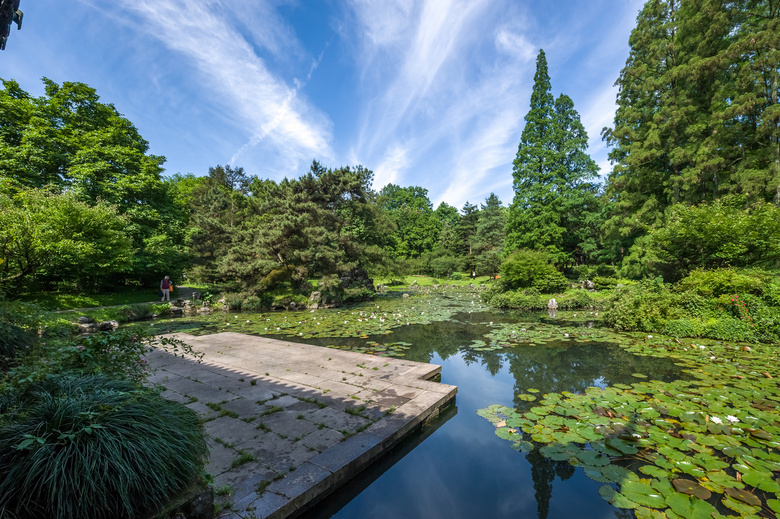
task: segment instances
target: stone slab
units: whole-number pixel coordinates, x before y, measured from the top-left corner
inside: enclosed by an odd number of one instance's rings
[[[445,406],[454,401],[457,388],[428,380],[442,371],[439,366],[398,359],[385,358],[229,332],[198,337],[180,333],[175,336],[204,354],[201,364],[157,350],[149,355],[150,363],[159,370],[150,381],[164,387],[166,397],[186,404],[203,418],[210,452],[207,471],[215,476],[215,487],[231,496],[218,496],[232,505],[219,517],[235,519],[249,517],[283,519],[307,509],[362,470],[405,437],[420,428]],[[244,463],[233,467],[244,453]]]

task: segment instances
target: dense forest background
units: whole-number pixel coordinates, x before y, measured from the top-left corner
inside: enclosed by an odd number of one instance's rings
[[[11,297],[25,291],[69,287],[92,292],[125,285],[154,287],[163,274],[259,294],[284,286],[303,292],[311,291],[310,279],[334,288],[349,273],[364,268],[373,276],[427,274],[440,277],[476,274],[495,276],[519,262],[541,262],[571,279],[584,279],[599,273],[635,279],[654,277],[674,282],[698,268],[747,267],[777,268],[780,257],[780,48],[780,4],[770,0],[648,0],[630,37],[630,55],[617,80],[619,91],[614,124],[601,133],[611,148],[612,171],[601,177],[587,151],[587,136],[570,96],[552,97],[545,53],[539,52],[531,100],[512,173],[515,197],[505,204],[494,195],[457,208],[443,202],[435,209],[424,187],[389,185],[372,190],[373,172],[362,166],[334,168],[315,162],[297,178],[274,181],[249,174],[253,167],[213,165],[206,175],[164,175],[164,157],[152,155],[137,128],[86,84],[45,82],[45,94],[34,98],[12,79],[3,79],[0,107],[0,291]],[[548,272],[548,288],[558,287],[560,278]]]

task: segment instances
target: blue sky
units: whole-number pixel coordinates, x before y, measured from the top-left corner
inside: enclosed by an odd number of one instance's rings
[[[465,202],[480,203],[493,191],[506,206],[512,199],[512,167],[529,103],[538,49],[546,51],[554,96],[564,92],[572,98],[590,137],[590,153],[606,174],[610,163],[599,132],[614,116],[616,89],[613,85],[628,55],[628,38],[643,2],[638,0],[296,0],[21,0],[25,17],[22,31],[12,30],[6,50],[0,53],[0,77],[17,80],[26,91],[42,95],[41,77],[86,83],[133,122],[150,145],[150,152],[167,157],[166,173],[206,174],[210,165],[227,164],[244,167],[249,174],[276,180],[305,172],[314,158],[329,167],[362,164],[375,172],[375,190],[389,183],[426,187],[435,206],[443,200],[460,208]]]

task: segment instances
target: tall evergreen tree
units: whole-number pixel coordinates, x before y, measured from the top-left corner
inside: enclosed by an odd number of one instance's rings
[[[596,188],[592,182],[596,177],[598,168],[587,153],[587,135],[570,98],[562,94],[557,100],[553,99],[544,51],[540,50],[537,60],[530,106],[513,169],[513,184],[515,196],[510,208],[506,230],[506,249],[510,251],[519,248],[547,249],[560,265],[575,259],[575,253],[583,249],[580,229],[590,214],[597,210],[595,198]]]
[[[614,166],[607,184],[607,193],[614,205],[605,229],[611,239],[618,239],[629,245],[652,226],[660,224],[665,209],[674,204],[710,201],[729,193],[745,193],[749,202],[761,200],[780,202],[780,109],[778,105],[780,51],[777,45],[780,24],[778,3],[770,0],[649,0],[640,13],[629,41],[630,55],[616,83],[619,87],[618,106],[613,127],[604,130],[603,136],[612,149],[610,156]]]

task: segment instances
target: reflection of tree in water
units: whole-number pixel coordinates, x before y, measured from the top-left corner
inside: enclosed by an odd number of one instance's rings
[[[575,473],[575,467],[566,461],[556,461],[543,457],[538,446],[525,457],[531,465],[531,471],[537,505],[537,514],[539,519],[546,519],[549,512],[549,505],[552,494],[554,478],[557,476],[563,481],[567,480]]]
[[[537,389],[542,393],[569,391],[575,393],[583,393],[588,386],[633,382],[632,373],[641,372],[648,373],[654,378],[662,380],[671,380],[679,377],[679,369],[669,360],[634,355],[615,345],[598,343],[516,348],[507,353],[509,369],[515,380],[515,394],[524,392],[531,387]],[[515,397],[515,404],[521,406],[527,405],[519,400]]]

